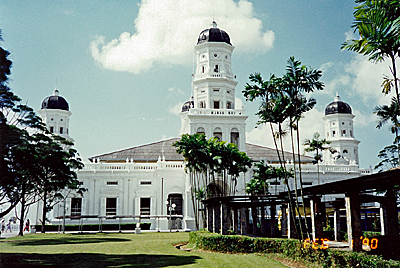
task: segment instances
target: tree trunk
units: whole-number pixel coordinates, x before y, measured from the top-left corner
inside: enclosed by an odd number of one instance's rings
[[[44,233],[45,233],[45,226],[46,218],[47,208],[46,210],[47,204],[47,192],[45,189],[43,196],[43,206],[42,219],[42,223],[41,232]]]
[[[25,206],[26,202],[25,197],[25,191],[23,191],[21,202],[21,211],[19,227],[19,231],[18,235],[21,236],[23,236],[23,228],[24,222],[25,216],[24,218],[25,210]]]

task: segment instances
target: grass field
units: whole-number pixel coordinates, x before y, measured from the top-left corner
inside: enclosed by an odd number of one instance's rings
[[[23,237],[17,237],[0,240],[0,268],[10,267],[14,268],[51,267],[131,267],[221,267],[227,268],[232,267],[288,267],[276,261],[255,254],[228,254],[201,252],[188,252],[176,249],[173,244],[179,242],[188,241],[188,233],[178,232],[180,233],[158,233],[126,234],[110,233],[84,234],[30,234]]]

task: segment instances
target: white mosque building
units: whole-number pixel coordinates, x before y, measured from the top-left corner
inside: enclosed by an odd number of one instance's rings
[[[172,144],[181,138],[172,138],[91,157],[82,170],[78,171],[78,177],[87,191],[83,196],[70,194],[66,200],[65,213],[67,217],[67,224],[77,224],[79,220],[71,219],[70,216],[93,216],[82,219],[83,223],[99,223],[98,216],[104,216],[103,223],[131,222],[135,216],[135,223],[141,215],[141,222],[150,222],[150,229],[168,229],[167,216],[170,212],[166,204],[175,204],[172,214],[181,215],[175,223],[175,227],[184,230],[195,230],[195,224],[191,199],[189,178],[184,169],[185,164],[182,156],[177,154]],[[269,164],[278,165],[276,150],[267,147],[246,143],[246,122],[247,116],[243,107],[237,107],[235,101],[235,88],[237,84],[232,70],[231,59],[234,48],[228,34],[214,23],[211,28],[203,30],[199,35],[195,49],[197,64],[193,82],[193,97],[182,106],[180,134],[204,133],[207,138],[216,137],[222,140],[234,143],[254,161],[265,159]],[[324,160],[319,166],[313,165],[311,157],[302,156],[302,168],[304,185],[314,185],[362,175],[373,171],[359,168],[358,147],[360,141],[356,140],[353,125],[354,116],[349,105],[336,96],[333,102],[325,108],[325,136],[337,153],[333,155],[324,151]],[[42,104],[42,108],[39,112],[50,131],[73,141],[69,134],[69,118],[71,114],[67,101],[56,90],[53,96],[47,97]],[[237,195],[245,195],[245,184],[252,178],[252,170],[238,178]],[[51,214],[52,223],[58,222],[54,217],[64,215],[63,205],[59,204]],[[41,218],[40,209],[31,209],[30,218],[33,223]],[[285,190],[283,183],[277,182],[270,191],[274,193]],[[293,167],[292,153],[286,153],[288,168]]]

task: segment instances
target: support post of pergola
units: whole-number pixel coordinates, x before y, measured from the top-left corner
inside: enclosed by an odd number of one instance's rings
[[[234,208],[233,213],[234,222],[233,220],[234,230],[234,231],[237,235],[239,232],[239,216],[238,209],[236,208]]]
[[[214,210],[212,205],[210,204],[208,204],[207,207],[207,229],[209,232],[213,232],[214,230],[214,213],[213,209]]]
[[[222,202],[221,205],[221,212],[222,216],[221,227],[221,235],[227,235],[230,228],[230,218],[229,220],[230,213],[230,209],[227,203],[226,202]]]
[[[282,218],[281,219],[281,226],[282,236],[286,236],[288,233],[288,227],[287,204],[282,204],[281,207]]]
[[[270,233],[271,237],[275,237],[277,236],[276,229],[276,205],[274,204],[273,203],[270,207]]]
[[[215,233],[219,233],[221,228],[221,205],[219,204],[215,204],[215,206],[213,206],[214,214],[214,231]]]
[[[358,252],[362,250],[362,245],[360,237],[362,236],[361,223],[360,203],[359,200],[359,192],[356,190],[346,193],[345,201],[346,205],[346,216],[347,224],[348,242],[351,248],[352,244],[352,250]]]
[[[260,207],[261,213],[260,212],[261,218],[261,236],[265,236],[264,237],[268,235],[267,225],[267,221],[265,213],[265,206],[262,206]]]
[[[335,201],[334,203],[333,201],[334,215],[334,239],[335,241],[339,241],[342,239],[341,234],[341,230],[340,213],[341,203],[337,201]]]
[[[240,211],[240,221],[241,225],[240,232],[241,230],[241,235],[246,235],[247,233],[247,221],[248,223],[247,214],[247,209],[245,208],[241,208]]]
[[[311,232],[313,240],[317,238],[323,238],[323,221],[322,223],[323,217],[323,211],[325,208],[322,202],[321,201],[321,196],[313,196],[310,201],[311,221],[312,228]]]

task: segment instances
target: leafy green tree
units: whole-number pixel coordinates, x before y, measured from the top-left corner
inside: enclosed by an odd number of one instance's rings
[[[395,136],[394,144],[397,145],[397,158],[399,158],[400,156],[400,141],[399,137],[400,131],[400,105],[398,101],[397,101],[395,97],[392,97],[391,102],[389,106],[387,105],[376,106],[374,109],[374,113],[378,116],[379,119],[377,123],[377,128],[382,128],[384,124],[390,122],[391,124],[389,128],[392,133],[396,135]]]
[[[46,212],[52,207],[51,203],[59,197],[59,191],[66,187],[79,191],[76,169],[82,168],[82,164],[76,156],[76,150],[72,149],[73,144],[61,137],[49,133],[41,119],[31,108],[21,103],[21,99],[12,93],[8,85],[8,76],[10,75],[12,62],[8,59],[9,52],[0,47],[0,204],[5,204],[9,207],[0,213],[0,218],[7,214],[15,208],[20,203],[22,208],[19,212],[20,226],[20,235],[23,235],[23,224],[30,205],[36,202],[40,199],[44,201],[43,220],[44,225]]]
[[[292,56],[287,60],[286,73],[283,77],[279,78],[272,74],[269,80],[264,81],[259,73],[251,74],[249,78],[251,83],[247,83],[243,93],[247,101],[253,101],[260,98],[261,102],[259,110],[256,114],[259,118],[258,124],[265,124],[269,123],[280,165],[283,170],[286,170],[283,142],[283,138],[287,134],[287,130],[283,126],[285,122],[289,125],[290,132],[293,158],[296,165],[294,134],[294,130],[297,134],[297,148],[300,182],[302,181],[301,172],[299,131],[299,121],[305,113],[315,107],[316,101],[313,97],[308,99],[302,94],[312,92],[316,90],[323,90],[324,84],[319,81],[322,74],[320,70],[308,68]],[[295,191],[295,209],[292,206],[291,201],[289,204],[293,216],[296,210],[300,216],[298,201],[297,191]],[[289,194],[289,199],[294,200],[291,196],[287,173],[283,172],[284,178]],[[301,221],[299,222],[298,232],[302,238],[302,233]],[[295,173],[295,187],[297,190],[297,177]],[[273,125],[277,125],[277,131],[274,130]],[[301,194],[302,192],[302,183],[300,183]]]
[[[251,161],[245,153],[239,151],[235,144],[220,141],[216,138],[206,139],[204,134],[183,134],[180,140],[172,144],[175,146],[178,153],[183,155],[186,163],[185,168],[190,177],[192,202],[195,214],[196,229],[199,228],[198,220],[199,216],[199,208],[202,208],[202,203],[200,198],[225,195],[234,194],[237,181],[237,177],[249,167],[251,167]],[[227,189],[228,181],[231,187]]]
[[[42,234],[45,230],[46,214],[59,202],[65,198],[61,193],[62,190],[66,188],[70,191],[72,190],[81,195],[87,189],[81,188],[77,177],[76,170],[81,169],[83,166],[81,159],[76,157],[77,151],[72,148],[73,143],[59,136],[49,136],[42,134],[35,135],[36,161],[38,172],[38,178],[39,182],[37,186],[39,197],[43,202],[42,221]]]
[[[322,152],[328,150],[332,153],[333,153],[337,152],[331,147],[328,145],[332,142],[327,141],[324,137],[324,139],[321,138],[319,133],[315,132],[312,139],[306,139],[303,143],[305,152],[315,152],[314,157],[315,162],[316,160],[317,168],[318,184],[320,184],[319,173],[319,164],[322,160]]]
[[[382,86],[382,93],[389,94],[394,88],[395,94],[395,102],[392,101],[390,106],[383,106],[378,108],[380,113],[385,116],[385,110],[390,110],[390,108],[396,108],[400,102],[399,83],[397,72],[396,60],[399,56],[400,50],[400,6],[399,1],[389,0],[359,0],[355,2],[359,4],[355,9],[354,14],[354,22],[352,26],[359,35],[359,39],[355,39],[349,40],[342,44],[342,48],[350,51],[354,51],[362,55],[367,56],[369,60],[375,63],[389,59],[391,64],[390,67],[391,77],[384,75]],[[395,140],[399,141],[399,133],[396,129],[393,133],[395,134]],[[398,148],[398,157],[400,154],[400,148]],[[374,111],[378,114],[377,107]],[[382,126],[378,123],[379,128]],[[399,113],[395,113],[397,117]]]
[[[374,168],[374,169],[378,169],[380,173],[381,172],[399,166],[398,150],[398,146],[397,144],[393,144],[389,146],[387,146],[378,153],[378,157],[382,159]]]
[[[353,51],[368,57],[369,60],[373,62],[379,62],[389,58],[391,62],[391,67],[390,69],[394,80],[392,85],[394,86],[397,100],[399,101],[399,94],[397,72],[396,63],[396,59],[399,55],[400,49],[400,5],[398,1],[388,0],[364,0],[360,1],[355,1],[360,4],[355,9],[354,14],[354,22],[352,26],[355,32],[358,32],[360,38],[349,40],[342,44],[342,49]],[[390,93],[391,86],[385,88],[384,94]]]

